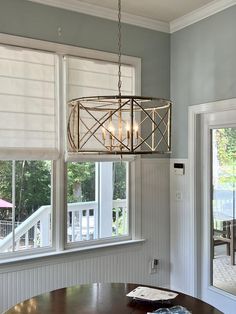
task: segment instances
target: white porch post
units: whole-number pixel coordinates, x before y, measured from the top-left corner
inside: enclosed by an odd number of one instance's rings
[[[99,199],[100,217],[100,237],[102,238],[107,237],[111,237],[112,235],[112,216],[113,196],[113,192],[112,171],[112,162],[101,162],[100,165],[100,195]]]
[[[49,246],[50,242],[50,211],[47,209],[46,209],[43,214],[41,218],[40,219],[40,247]]]
[[[99,233],[98,235],[99,225],[99,216],[98,212],[99,208],[99,183],[99,164],[101,163],[96,162],[95,165],[95,200],[96,204],[94,208],[94,239],[98,239]]]

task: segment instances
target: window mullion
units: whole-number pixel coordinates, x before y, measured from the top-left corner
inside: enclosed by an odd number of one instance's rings
[[[15,172],[15,161],[12,161],[12,244],[12,250],[14,253],[15,249],[15,198],[16,187]]]
[[[58,137],[58,143],[60,154],[60,158],[54,162],[54,168],[55,172],[54,181],[55,183],[53,188],[54,194],[54,205],[55,203],[53,224],[54,232],[54,243],[56,251],[60,251],[64,250],[65,245],[66,241],[66,227],[67,223],[66,210],[67,207],[65,202],[66,180],[64,158],[64,149],[65,143],[64,139],[65,129],[65,123],[66,111],[65,107],[66,99],[66,90],[65,86],[66,82],[63,54],[58,54],[57,64],[56,69],[56,79],[57,83],[56,90],[57,107],[57,111],[58,131],[57,129]]]
[[[95,200],[97,205],[96,210],[96,215],[94,212],[95,218],[96,228],[95,231],[95,238],[98,239],[100,234],[100,205],[99,207],[100,201],[100,180],[99,182],[100,174],[100,164],[101,163],[97,162],[95,164]]]

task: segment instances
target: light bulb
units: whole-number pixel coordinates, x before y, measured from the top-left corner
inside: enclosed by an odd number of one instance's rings
[[[110,141],[110,145],[109,145],[111,150],[112,150],[114,138],[113,139],[115,129],[114,128],[113,123],[112,125],[111,121],[108,127]]]
[[[106,130],[103,126],[102,131],[102,136],[104,143],[106,139]]]
[[[128,140],[130,137],[130,126],[127,122],[126,127],[126,134]]]
[[[134,136],[137,140],[138,139],[139,133],[139,128],[137,123],[134,123],[133,130]]]
[[[112,134],[109,135],[114,135],[114,130],[115,130],[113,125],[111,122],[108,127],[108,131]]]

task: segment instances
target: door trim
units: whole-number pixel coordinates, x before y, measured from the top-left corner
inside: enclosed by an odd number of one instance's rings
[[[196,173],[197,157],[196,159],[197,149],[196,141],[197,131],[197,118],[200,114],[209,113],[213,113],[217,111],[221,111],[236,110],[236,98],[231,98],[233,99],[229,99],[206,103],[197,105],[189,106],[188,111],[188,147],[189,169],[189,208],[191,216],[190,222],[190,229],[192,232],[191,236],[193,240],[193,248],[192,253],[189,257],[189,262],[191,266],[192,270],[192,281],[191,294],[196,297],[201,297],[201,273],[200,268],[201,266],[198,258],[200,253],[199,250],[200,233],[197,227],[197,222],[199,218],[200,213],[197,213],[196,202],[198,195],[197,190]]]

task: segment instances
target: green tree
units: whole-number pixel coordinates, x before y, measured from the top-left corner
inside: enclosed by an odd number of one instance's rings
[[[23,221],[41,206],[51,204],[51,161],[30,161],[15,161],[15,190],[16,220],[18,221]],[[68,162],[67,189],[67,202],[90,201],[95,201],[95,162]],[[113,165],[113,199],[126,199],[126,163],[114,162]],[[0,161],[0,198],[10,202],[12,202],[12,161]],[[11,214],[11,210],[4,209],[0,209],[0,219],[10,219]]]
[[[0,198],[11,203],[12,201],[12,162],[10,161],[5,161],[1,160],[0,163]],[[9,219],[11,216],[11,208],[1,208],[0,211],[0,220]]]
[[[51,205],[51,162],[47,161],[17,161],[16,164],[16,218],[21,221],[25,219],[40,207],[44,205]]]
[[[224,185],[228,188],[234,188],[236,181],[236,129],[234,128],[223,128],[221,129],[217,129],[216,132],[217,156],[221,170],[220,177],[220,183]]]
[[[80,163],[76,162],[68,163],[67,188],[67,194],[68,202],[89,201],[95,201],[95,163],[91,162],[84,162]],[[113,162],[113,199],[126,199],[126,163],[120,162]]]
[[[216,132],[216,138],[218,153],[218,159],[220,163],[221,166],[224,166],[226,164],[233,164],[235,160],[236,156],[236,129],[232,128],[223,128],[221,129],[217,129]]]
[[[71,162],[66,166],[68,167],[67,174],[67,202],[79,202],[94,201],[95,199],[95,163],[91,162],[80,162],[82,163],[75,162]]]
[[[51,204],[51,162],[45,161],[15,161],[15,190],[16,220],[20,221],[24,220],[41,206]],[[5,200],[12,202],[12,161],[0,161],[0,197]],[[10,217],[5,217],[4,213],[7,210],[3,209],[0,211],[1,213],[2,219]]]
[[[122,162],[114,162],[113,165],[113,199],[126,199],[126,163]]]

